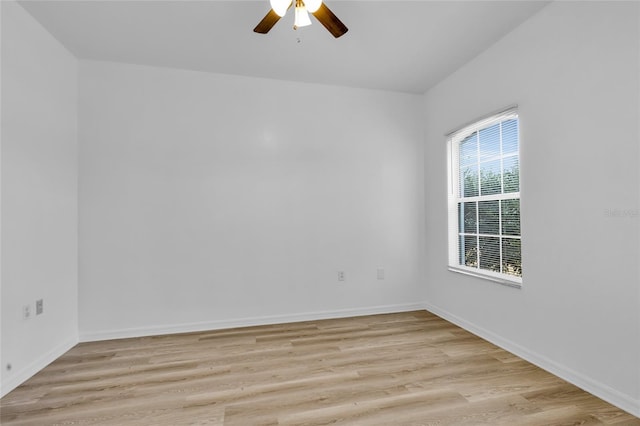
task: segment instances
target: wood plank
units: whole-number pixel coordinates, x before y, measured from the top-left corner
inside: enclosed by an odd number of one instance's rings
[[[240,328],[79,344],[12,392],[0,400],[0,422],[4,425],[43,425],[64,424],[97,425],[290,425],[352,424],[363,425],[548,425],[559,424],[610,425],[640,425],[639,419],[428,312],[411,312]]]

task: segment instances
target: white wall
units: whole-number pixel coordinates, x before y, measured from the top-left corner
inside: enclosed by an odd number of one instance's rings
[[[426,195],[427,273],[425,296],[428,308],[532,360],[600,396],[640,416],[640,311],[638,258],[640,233],[639,200],[639,39],[640,5],[636,2],[558,2],[552,4],[426,94],[425,118],[427,125],[425,168]],[[515,289],[447,271],[447,225],[446,144],[444,134],[469,121],[515,103],[519,105],[521,126],[523,269],[523,289]]]
[[[320,317],[417,308],[421,278],[422,184],[421,96],[99,62],[80,61],[80,169],[80,339],[96,339]],[[386,280],[376,280],[376,268],[385,268]],[[346,271],[346,282],[337,282],[337,271]]]
[[[77,60],[15,2],[2,1],[1,143],[1,247],[1,391],[2,396],[78,342],[77,313]],[[44,314],[35,317],[35,303],[36,299],[44,299]],[[22,307],[30,304],[33,316],[26,321],[22,316]]]

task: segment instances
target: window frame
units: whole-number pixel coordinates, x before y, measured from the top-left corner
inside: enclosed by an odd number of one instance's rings
[[[448,177],[448,269],[453,272],[464,274],[488,280],[512,287],[521,288],[522,284],[522,276],[511,275],[506,273],[487,270],[460,264],[459,241],[459,226],[458,203],[474,201],[487,201],[509,199],[516,199],[521,200],[521,179],[520,166],[518,166],[519,187],[517,192],[513,192],[484,195],[479,194],[473,197],[460,197],[458,191],[460,180],[460,169],[459,146],[466,138],[474,133],[487,128],[497,123],[514,118],[518,119],[518,145],[517,158],[520,165],[521,152],[520,119],[517,106],[512,106],[491,114],[467,124],[445,135],[447,143]],[[500,242],[505,235],[509,239],[514,237],[499,232]],[[503,161],[506,155],[501,152],[499,158]],[[519,254],[522,256],[522,242]],[[522,240],[522,231],[518,239]],[[520,211],[520,224],[521,222],[521,209]],[[478,231],[477,236],[482,236]]]

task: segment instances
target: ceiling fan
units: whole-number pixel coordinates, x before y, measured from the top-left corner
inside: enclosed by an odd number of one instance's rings
[[[289,8],[295,3],[295,18],[294,29],[312,24],[307,13],[311,13],[336,39],[346,33],[348,29],[326,5],[320,0],[270,0],[271,9],[263,19],[258,24],[254,29],[255,33],[267,34],[280,18],[284,16]]]

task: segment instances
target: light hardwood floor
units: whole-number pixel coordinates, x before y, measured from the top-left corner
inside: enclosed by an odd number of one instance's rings
[[[117,340],[80,344],[18,388],[0,400],[0,422],[4,425],[85,425],[321,425],[328,424],[373,425],[640,425],[640,420],[511,354],[427,312],[414,312],[241,328],[217,331]]]

